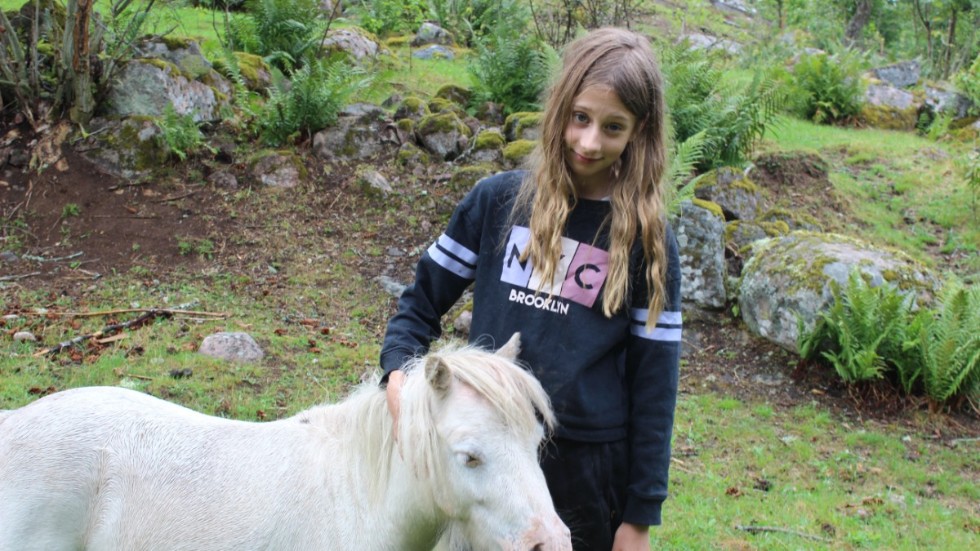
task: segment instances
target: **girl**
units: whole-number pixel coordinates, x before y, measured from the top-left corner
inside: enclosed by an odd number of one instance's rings
[[[547,389],[560,425],[543,452],[542,466],[558,513],[571,531],[575,550],[650,549],[648,526],[661,523],[661,506],[666,497],[681,336],[680,270],[676,242],[665,220],[662,180],[666,164],[663,80],[647,39],[631,32],[612,28],[597,30],[570,44],[564,52],[562,72],[547,96],[540,144],[529,172],[504,172],[481,181],[458,206],[446,230],[419,261],[414,284],[400,298],[397,313],[389,322],[381,354],[390,409],[397,419],[399,390],[404,374],[397,370],[411,357],[422,354],[440,333],[440,318],[475,281],[470,341],[489,347],[501,346],[516,330],[522,333],[521,359]]]

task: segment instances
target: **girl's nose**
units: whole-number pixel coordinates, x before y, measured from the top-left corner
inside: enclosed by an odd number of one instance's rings
[[[587,128],[583,129],[580,139],[580,145],[583,153],[591,153],[598,152],[600,148],[600,143],[598,129],[596,126],[590,126]]]

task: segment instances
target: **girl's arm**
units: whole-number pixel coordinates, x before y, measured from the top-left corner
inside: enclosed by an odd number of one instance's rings
[[[680,266],[677,246],[672,233],[668,232],[668,247],[667,294],[664,310],[659,317],[655,328],[648,332],[644,326],[647,311],[639,301],[631,312],[634,325],[627,349],[626,376],[630,397],[629,439],[630,443],[630,479],[623,522],[639,525],[659,525],[661,521],[661,506],[667,495],[671,440],[678,385],[681,336]]]

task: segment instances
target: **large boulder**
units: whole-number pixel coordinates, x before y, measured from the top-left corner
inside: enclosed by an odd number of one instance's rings
[[[103,173],[126,179],[139,179],[151,173],[153,169],[162,165],[168,158],[169,152],[160,137],[161,131],[151,118],[139,117],[123,119],[108,119],[97,117],[91,120],[88,126],[89,134],[83,137],[76,148],[82,155]]]
[[[149,41],[142,44],[138,50],[139,55],[124,65],[108,94],[103,106],[105,116],[121,118],[136,116],[159,117],[165,113],[168,106],[172,106],[178,115],[191,115],[196,122],[210,122],[219,120],[221,109],[229,104],[233,88],[230,82],[213,69],[194,42],[167,43],[156,41]]]
[[[541,136],[540,130],[540,126],[543,119],[543,113],[539,112],[515,112],[506,117],[503,130],[505,138],[509,142],[520,140],[539,140]]]
[[[431,153],[444,160],[452,160],[457,157],[467,148],[472,131],[454,112],[444,112],[429,115],[422,118],[416,131],[422,146]]]
[[[970,109],[973,105],[970,99],[955,91],[942,86],[934,85],[924,85],[924,89],[926,97],[925,102],[926,106],[934,113],[948,113],[954,120],[967,118],[970,113]]]
[[[854,238],[833,234],[798,231],[785,236],[756,242],[754,254],[743,268],[738,300],[742,318],[751,331],[791,351],[796,352],[798,332],[797,317],[801,318],[806,328],[813,328],[820,311],[827,307],[832,300],[831,280],[845,286],[850,271],[858,268],[873,286],[888,283],[915,295],[920,302],[928,302],[940,284],[937,276],[929,269],[900,251],[883,249]]]
[[[359,61],[376,58],[380,49],[378,43],[364,32],[357,28],[344,28],[329,31],[327,35],[321,43],[321,51],[327,54],[335,52],[343,52],[354,60]]]
[[[430,22],[425,22],[420,27],[418,31],[409,44],[416,48],[424,45],[435,44],[451,46],[455,43],[451,33],[439,26]]]
[[[688,201],[681,203],[680,214],[671,221],[679,246],[681,269],[682,296],[684,300],[705,308],[719,309],[724,307],[727,301],[726,280],[727,269],[725,264],[724,249],[725,221],[719,212]]]
[[[920,104],[912,93],[890,85],[873,83],[866,88],[864,102],[859,115],[860,119],[872,127],[896,130],[913,130],[917,122]]]
[[[918,82],[921,73],[919,61],[911,60],[897,63],[883,67],[876,68],[871,71],[876,78],[896,87],[905,88],[913,86]]]
[[[382,140],[381,128],[387,124],[385,111],[379,107],[368,104],[353,104],[340,112],[336,123],[332,126],[316,133],[313,138],[313,151],[316,156],[327,161],[342,160],[363,160],[377,155],[386,148]]]
[[[708,173],[698,181],[695,192],[697,197],[717,204],[722,208],[726,220],[750,220],[755,218],[759,212],[767,207],[766,200],[762,189],[754,183],[740,170],[729,167],[722,167]]]

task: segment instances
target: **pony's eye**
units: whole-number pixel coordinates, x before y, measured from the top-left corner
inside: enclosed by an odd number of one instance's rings
[[[475,468],[480,466],[483,462],[481,458],[475,454],[471,453],[464,452],[456,453],[458,460],[468,468]]]

